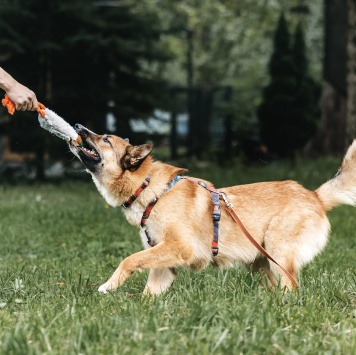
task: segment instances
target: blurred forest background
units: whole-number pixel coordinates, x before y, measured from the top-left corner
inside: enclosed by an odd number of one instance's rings
[[[132,144],[152,141],[156,146],[168,148],[167,158],[193,157],[199,160],[209,160],[229,165],[234,157],[241,156],[247,161],[254,161],[287,158],[295,161],[296,155],[342,155],[356,134],[356,0],[139,0],[102,1],[98,0],[45,1],[37,0],[0,0],[0,65],[20,82],[35,91],[39,100],[72,124],[79,122],[99,133],[107,132],[130,138]],[[25,169],[38,179],[46,178],[46,168],[58,161],[65,170],[73,162],[64,142],[50,135],[39,127],[34,113],[16,112],[12,118],[1,108],[0,113],[0,172],[3,177]]]

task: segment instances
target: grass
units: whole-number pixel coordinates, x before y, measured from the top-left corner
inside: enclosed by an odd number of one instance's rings
[[[127,223],[119,209],[108,208],[89,178],[82,182],[64,181],[58,184],[28,185],[0,185],[0,354],[238,354],[354,354],[356,347],[356,296],[355,255],[356,249],[354,209],[350,207],[340,207],[329,214],[333,229],[328,247],[300,275],[300,292],[284,295],[279,291],[269,292],[259,286],[259,277],[246,272],[238,267],[226,270],[217,270],[211,267],[199,272],[180,270],[178,278],[168,292],[159,298],[142,299],[141,295],[148,272],[136,273],[116,292],[105,295],[97,293],[97,287],[107,279],[123,258],[141,249],[137,229]],[[331,158],[317,161],[303,161],[292,170],[287,164],[275,163],[260,167],[245,167],[237,163],[223,171],[216,167],[192,168],[191,174],[213,181],[217,187],[264,180],[295,179],[312,189],[334,175],[340,162]]]

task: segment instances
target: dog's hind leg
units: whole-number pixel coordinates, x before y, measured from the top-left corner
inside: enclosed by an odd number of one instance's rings
[[[188,260],[192,257],[193,253],[192,249],[187,245],[183,243],[168,243],[162,242],[154,247],[141,251],[130,256],[123,260],[111,277],[106,283],[99,287],[98,291],[105,293],[108,291],[114,290],[119,286],[121,286],[130,275],[135,271],[141,269],[168,269],[180,266],[188,266],[189,264]]]
[[[261,285],[264,286],[268,286],[266,287],[270,290],[277,286],[278,282],[276,278],[272,272],[268,261],[266,257],[259,257],[253,262],[252,267],[252,271],[257,273],[257,272],[261,273],[263,277],[261,281]]]
[[[167,290],[175,279],[177,275],[175,269],[171,268],[166,268],[164,269],[150,269],[148,278],[147,283],[143,292],[143,295],[150,295],[148,294],[158,295],[163,292]]]
[[[277,285],[279,285],[281,289],[287,290],[292,290],[296,287],[290,279],[280,267],[271,261],[269,259],[268,263],[269,262],[271,273],[278,282]],[[293,256],[293,252],[291,252],[290,255],[277,255],[275,258],[289,273],[297,281],[297,270]]]

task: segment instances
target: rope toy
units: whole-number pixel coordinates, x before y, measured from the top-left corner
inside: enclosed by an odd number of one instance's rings
[[[64,140],[68,141],[75,145],[83,146],[84,144],[81,137],[77,134],[73,127],[69,125],[66,121],[51,110],[45,107],[42,103],[38,103],[37,111],[38,113],[38,118],[40,126],[44,129]],[[5,94],[5,96],[2,100],[2,105],[7,108],[9,114],[13,115],[15,111],[15,105],[13,101]]]

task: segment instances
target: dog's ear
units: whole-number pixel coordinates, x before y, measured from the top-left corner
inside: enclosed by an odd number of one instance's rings
[[[142,144],[144,145],[135,146],[131,146],[131,145],[126,148],[126,151],[121,161],[123,168],[128,170],[133,171],[137,170],[140,165],[148,155],[149,155],[153,148],[153,144]]]

